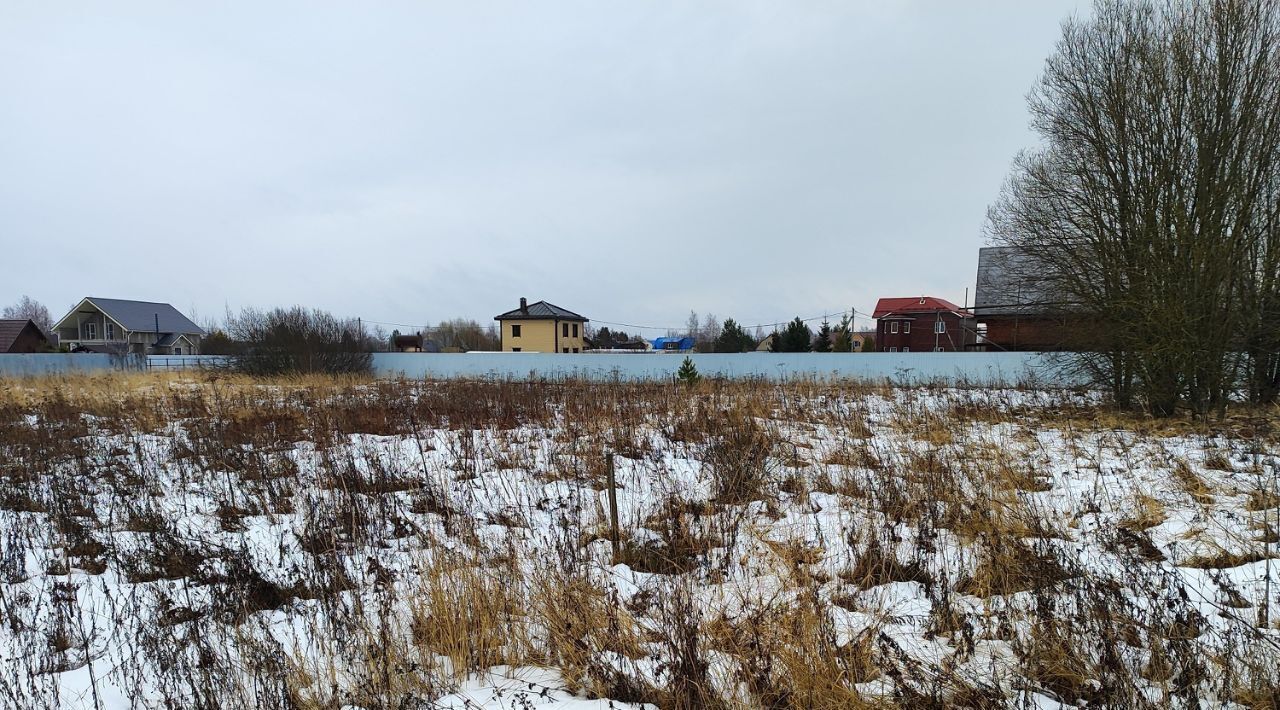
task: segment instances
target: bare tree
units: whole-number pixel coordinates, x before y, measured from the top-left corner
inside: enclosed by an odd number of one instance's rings
[[[246,374],[270,376],[310,373],[348,374],[369,372],[372,366],[370,351],[373,345],[364,335],[357,319],[340,319],[326,312],[296,306],[289,309],[278,308],[265,312],[250,308],[244,309],[240,315],[229,318],[227,323],[229,335],[240,344],[231,355],[231,367]]]
[[[701,352],[713,352],[715,349],[715,342],[721,333],[721,325],[717,317],[713,314],[707,314],[704,318],[701,326],[698,330],[696,336],[697,349]]]
[[[1059,42],[1029,100],[1032,124],[1046,147],[1020,154],[988,224],[992,239],[1029,255],[1037,276],[1099,355],[1083,361],[1124,406],[1140,400],[1156,415],[1168,415],[1184,404],[1201,415],[1222,408],[1245,370],[1253,373],[1260,397],[1276,364],[1258,356],[1275,342],[1275,245],[1277,160],[1280,156],[1280,14],[1276,0],[1224,0],[1208,3],[1101,0],[1090,20],[1067,20]]]
[[[1280,181],[1273,181],[1262,204],[1270,206],[1264,222],[1263,237],[1252,244],[1249,260],[1255,267],[1246,283],[1241,308],[1247,334],[1242,349],[1247,357],[1247,390],[1252,401],[1263,403],[1274,403],[1280,396]]]
[[[430,331],[430,337],[443,347],[455,347],[465,351],[477,350],[494,351],[501,349],[501,341],[499,333],[494,325],[483,326],[475,320],[456,318],[451,320],[443,321]]]
[[[24,294],[17,304],[3,308],[2,315],[4,319],[18,319],[23,320],[30,319],[47,335],[52,331],[53,323],[49,311],[44,305]]]

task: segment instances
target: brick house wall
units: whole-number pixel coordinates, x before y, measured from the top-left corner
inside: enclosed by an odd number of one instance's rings
[[[989,344],[987,350],[1024,351],[1049,351],[1078,348],[1084,344],[1085,338],[1079,323],[1069,328],[1067,321],[1061,318],[1017,316],[990,316],[982,318],[980,322],[985,323],[986,329],[985,336]]]
[[[972,321],[951,312],[935,313],[910,313],[892,316],[878,320],[877,326],[876,349],[881,352],[932,352],[939,348],[944,352],[963,351],[966,345],[973,343],[974,335],[966,331],[964,320]],[[944,332],[936,333],[935,328],[938,322],[943,323]]]

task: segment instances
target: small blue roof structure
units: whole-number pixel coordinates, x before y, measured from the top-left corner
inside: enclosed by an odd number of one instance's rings
[[[695,343],[694,338],[690,337],[660,337],[653,340],[653,349],[656,351],[668,351],[685,352],[693,350]]]

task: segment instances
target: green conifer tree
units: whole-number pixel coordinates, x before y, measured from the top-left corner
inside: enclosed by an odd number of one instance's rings
[[[832,348],[834,352],[852,352],[852,329],[849,316],[845,314],[835,329]]]
[[[813,346],[815,352],[832,352],[832,329],[828,321],[824,319],[820,328],[816,339]]]
[[[812,350],[812,341],[813,335],[811,330],[799,316],[792,320],[781,334],[781,342],[778,349],[779,352],[808,352]]]
[[[689,387],[696,384],[701,378],[696,366],[690,357],[686,356],[676,374],[677,380]]]

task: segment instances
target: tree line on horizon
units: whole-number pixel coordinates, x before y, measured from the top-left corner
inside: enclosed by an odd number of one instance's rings
[[[754,335],[731,318],[726,318],[722,324],[714,315],[709,314],[700,320],[696,312],[690,312],[684,332],[668,331],[668,337],[693,337],[698,352],[734,353],[754,351],[767,340],[770,352],[851,352],[855,333],[851,319],[846,313],[835,326],[825,319],[816,331],[798,316],[781,328],[765,333],[762,327],[756,326]],[[874,338],[870,332],[862,332],[864,342],[871,344],[864,351],[873,350]]]

